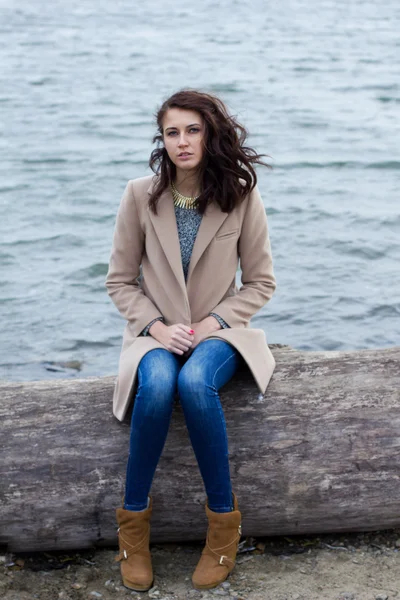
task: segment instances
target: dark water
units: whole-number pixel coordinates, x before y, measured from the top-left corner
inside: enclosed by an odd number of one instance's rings
[[[0,4],[0,319],[0,378],[19,380],[77,375],[75,368],[51,366],[54,361],[82,361],[81,376],[116,373],[123,323],[104,288],[116,209],[127,180],[150,173],[147,164],[154,128],[153,115],[161,100],[184,85],[217,93],[251,132],[250,143],[270,157],[275,170],[259,169],[259,182],[269,219],[278,289],[270,303],[253,319],[254,326],[265,329],[269,343],[285,343],[301,349],[346,349],[400,345],[400,17],[399,2],[341,1],[264,3],[259,1],[201,2],[188,6],[162,2],[44,2],[22,0]]]

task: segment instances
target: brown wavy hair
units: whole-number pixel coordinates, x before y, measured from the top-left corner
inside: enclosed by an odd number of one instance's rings
[[[165,100],[155,115],[158,130],[152,140],[157,146],[150,155],[149,166],[158,177],[149,200],[149,208],[157,215],[157,202],[162,193],[176,177],[176,167],[169,157],[164,145],[163,120],[168,109],[177,108],[198,111],[204,120],[205,129],[203,158],[198,168],[200,187],[200,195],[196,203],[198,211],[203,214],[208,204],[215,200],[223,212],[231,212],[251,191],[257,183],[257,177],[253,164],[261,164],[270,168],[272,167],[260,159],[265,155],[258,154],[253,148],[244,145],[248,135],[247,130],[229,113],[223,101],[219,98],[208,93],[190,89],[182,89]]]

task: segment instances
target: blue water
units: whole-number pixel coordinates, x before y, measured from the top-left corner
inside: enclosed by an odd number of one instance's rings
[[[359,0],[267,3],[250,0],[182,5],[163,2],[44,2],[23,0],[0,4],[0,378],[17,380],[116,373],[124,322],[106,294],[104,285],[116,211],[127,180],[150,173],[147,163],[155,128],[153,114],[166,96],[185,85],[217,93],[251,132],[249,143],[270,156],[273,172],[259,167],[259,184],[267,211],[278,287],[272,300],[253,318],[253,325],[264,329],[269,343],[284,343],[300,349],[337,350],[400,345],[400,5],[393,0],[383,3]],[[81,371],[53,363],[78,360]]]

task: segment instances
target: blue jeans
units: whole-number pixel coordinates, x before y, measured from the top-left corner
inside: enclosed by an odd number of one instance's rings
[[[240,355],[235,348],[223,340],[209,339],[199,343],[189,356],[178,355],[165,349],[154,349],[145,354],[138,366],[138,386],[131,418],[130,447],[127,468],[124,508],[128,510],[144,510],[147,506],[147,500],[157,465],[164,446],[168,431],[176,394],[179,396],[190,438],[206,490],[209,508],[215,512],[228,512],[233,510],[232,493],[229,467],[227,434],[224,414],[217,391],[232,378],[240,362]]]

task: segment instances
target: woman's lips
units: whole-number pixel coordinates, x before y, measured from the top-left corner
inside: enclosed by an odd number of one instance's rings
[[[192,154],[181,154],[183,155],[178,155],[178,158],[182,160],[186,160],[190,158],[191,158]]]

